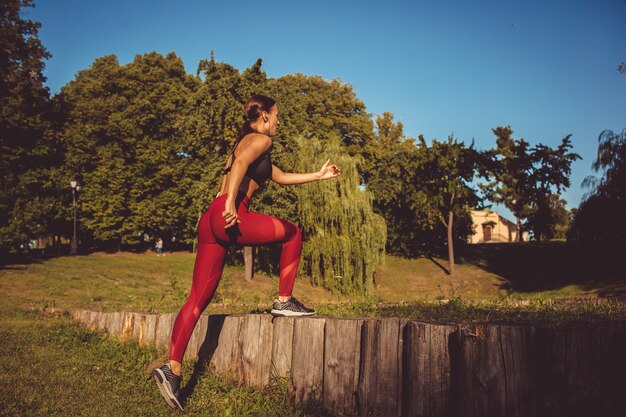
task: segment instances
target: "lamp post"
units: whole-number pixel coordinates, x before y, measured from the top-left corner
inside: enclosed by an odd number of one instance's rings
[[[77,228],[77,213],[76,196],[76,192],[80,190],[80,186],[79,186],[77,181],[73,180],[70,183],[72,189],[73,203],[73,235],[71,241],[70,255],[76,255],[78,251]]]

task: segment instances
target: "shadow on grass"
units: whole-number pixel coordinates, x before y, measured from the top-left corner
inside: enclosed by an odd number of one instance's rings
[[[427,259],[429,259],[431,261],[443,271],[444,273],[449,274],[449,269],[445,267],[441,264],[434,258],[432,256],[428,256]]]
[[[53,255],[42,253],[19,254],[13,253],[0,253],[0,270],[21,270],[24,266],[37,263],[41,263],[46,260],[56,256]]]
[[[500,243],[465,245],[458,248],[459,259],[460,263],[468,263],[479,267],[502,277],[506,280],[500,287],[508,291],[527,292],[557,290],[569,285],[578,285],[585,290],[597,290],[598,296],[626,298],[626,273],[623,267],[623,248],[585,245],[563,242],[546,242],[538,244],[534,242],[523,243]]]

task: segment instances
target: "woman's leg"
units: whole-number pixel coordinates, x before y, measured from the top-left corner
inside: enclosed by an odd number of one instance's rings
[[[292,292],[299,265],[302,246],[302,234],[300,228],[291,222],[267,215],[248,211],[248,199],[244,198],[238,207],[239,223],[228,229],[224,229],[226,222],[221,216],[211,216],[211,228],[216,239],[242,245],[258,245],[272,243],[282,243],[282,249],[279,266],[280,270],[279,297],[290,297]],[[216,211],[223,212],[223,204],[216,206]]]
[[[214,206],[202,215],[198,228],[198,247],[193,274],[192,287],[188,299],[180,311],[175,321],[171,336],[170,353],[169,357],[173,372],[179,376],[183,356],[192,333],[201,314],[212,299],[222,274],[227,250],[223,244],[216,241],[209,225]]]

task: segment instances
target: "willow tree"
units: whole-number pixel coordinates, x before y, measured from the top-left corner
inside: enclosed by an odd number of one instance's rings
[[[369,294],[372,288],[376,267],[384,258],[384,251],[386,239],[386,225],[383,218],[373,212],[371,194],[359,187],[360,178],[357,169],[356,159],[341,151],[339,140],[322,142],[314,138],[302,139],[298,140],[299,150],[299,161],[296,167],[296,172],[311,172],[319,169],[328,158],[341,167],[341,176],[333,180],[313,183],[297,187],[297,199],[298,221],[305,238],[303,247],[301,268],[311,276],[312,282],[332,291],[347,293]]]

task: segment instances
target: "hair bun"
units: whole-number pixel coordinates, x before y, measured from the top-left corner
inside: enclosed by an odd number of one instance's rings
[[[246,134],[252,132],[251,124],[255,122],[260,116],[263,111],[269,112],[271,108],[275,105],[275,100],[269,97],[257,94],[253,94],[247,101],[244,106],[244,118],[245,122],[243,126],[240,138]]]
[[[246,114],[247,120],[252,121],[256,120],[259,117],[260,113],[260,106],[256,103],[251,103],[246,110]]]

